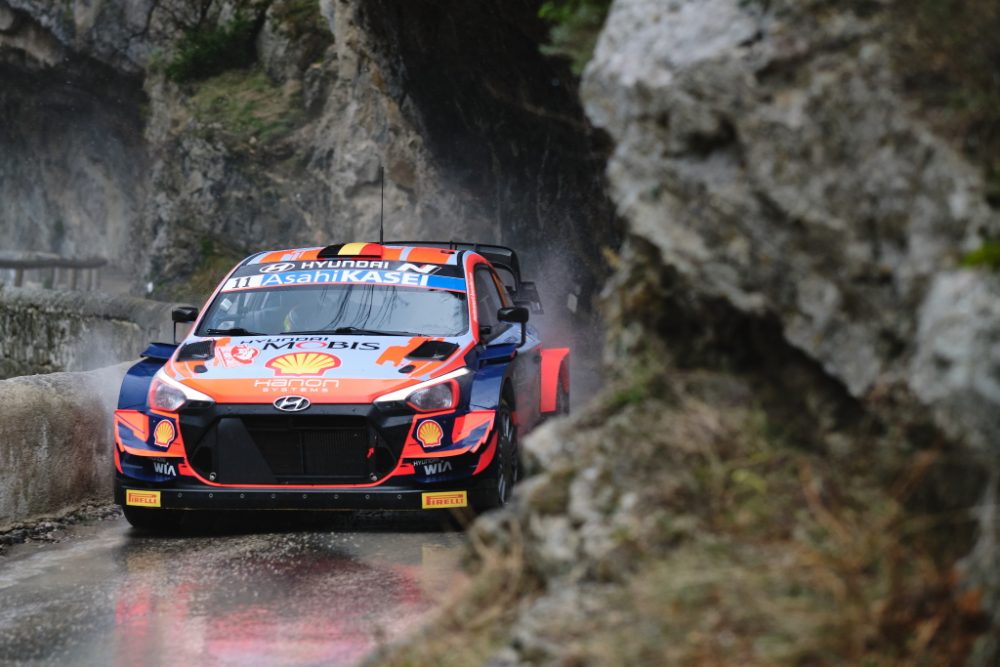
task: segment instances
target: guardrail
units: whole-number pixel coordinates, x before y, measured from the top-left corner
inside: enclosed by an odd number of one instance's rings
[[[89,258],[69,258],[42,253],[26,253],[21,256],[17,256],[11,253],[0,253],[0,269],[14,270],[13,286],[18,287],[24,286],[25,271],[36,270],[42,274],[39,281],[46,287],[54,288],[63,285],[71,289],[97,290],[100,286],[100,274],[99,269],[108,263],[106,259],[97,257]]]

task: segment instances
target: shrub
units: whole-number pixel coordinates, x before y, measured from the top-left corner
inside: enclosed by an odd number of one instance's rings
[[[539,10],[538,16],[552,25],[549,36],[549,43],[541,47],[543,54],[567,57],[570,61],[573,72],[579,75],[591,57],[608,12],[610,0],[545,0]]]
[[[1000,270],[1000,241],[992,240],[985,242],[978,248],[966,254],[962,259],[961,264],[965,267],[982,267],[994,270]]]
[[[165,70],[166,76],[173,81],[180,82],[207,78],[230,69],[246,67],[254,62],[256,55],[254,41],[257,30],[257,21],[238,14],[234,19],[223,25],[194,28],[185,34],[178,43],[176,52]]]

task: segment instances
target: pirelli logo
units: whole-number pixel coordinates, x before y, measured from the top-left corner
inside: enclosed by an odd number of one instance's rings
[[[131,506],[147,507],[152,508],[157,508],[161,507],[161,491],[143,491],[126,489],[126,505]]]
[[[422,509],[432,509],[455,508],[466,507],[468,504],[466,491],[454,491],[452,492],[440,492],[422,493],[421,497],[422,501]]]

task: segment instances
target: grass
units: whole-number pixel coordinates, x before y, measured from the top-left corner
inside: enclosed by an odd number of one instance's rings
[[[269,142],[284,136],[304,122],[304,114],[296,97],[287,95],[282,87],[275,85],[259,67],[228,71],[195,84],[190,102],[195,118],[208,127],[219,126],[228,137],[240,143],[255,139],[262,142]]]

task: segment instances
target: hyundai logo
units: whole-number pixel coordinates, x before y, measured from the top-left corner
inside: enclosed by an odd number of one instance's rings
[[[295,264],[291,263],[277,263],[264,266],[259,270],[262,273],[271,273],[288,271],[295,268]]]
[[[292,395],[280,397],[273,402],[274,407],[282,411],[295,412],[301,411],[307,409],[311,404],[310,400],[305,397]]]

